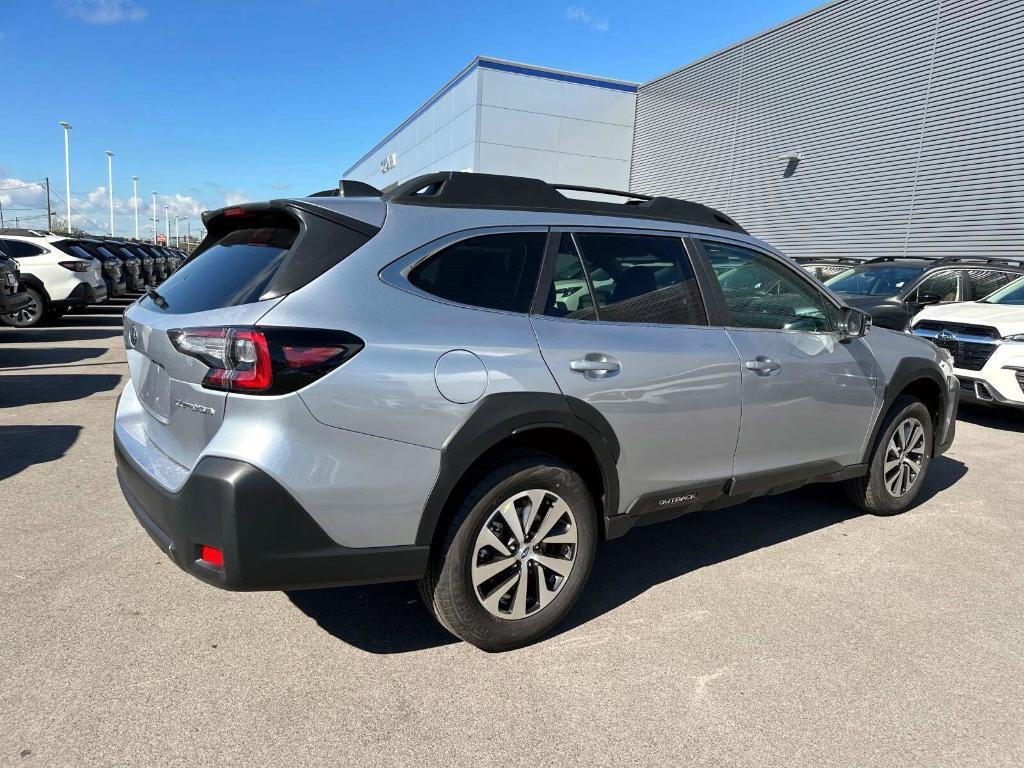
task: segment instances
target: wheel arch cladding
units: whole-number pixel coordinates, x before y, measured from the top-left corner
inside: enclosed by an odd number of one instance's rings
[[[943,415],[946,411],[948,394],[945,379],[939,368],[933,361],[922,358],[905,358],[900,361],[885,387],[884,400],[875,421],[864,457],[865,462],[869,461],[877,444],[886,416],[899,396],[906,395],[920,399],[926,406],[933,417],[933,446],[938,445],[942,436],[938,431],[943,428]]]
[[[430,545],[446,529],[446,523],[456,511],[451,502],[461,498],[479,478],[512,452],[535,449],[554,455],[578,469],[591,489],[600,517],[617,513],[619,487],[616,465],[619,457],[619,443],[611,426],[597,410],[584,402],[555,393],[522,393],[497,393],[484,397],[461,427],[447,439],[442,449],[439,473],[425,505],[416,538],[416,545]]]

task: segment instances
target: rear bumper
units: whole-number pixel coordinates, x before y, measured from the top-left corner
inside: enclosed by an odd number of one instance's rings
[[[123,278],[116,281],[108,277],[104,276],[104,281],[106,286],[107,294],[112,297],[125,294],[127,289],[125,280]]]
[[[23,288],[22,290],[12,293],[0,293],[0,314],[11,314],[19,311],[32,302],[31,298]]]
[[[78,285],[65,299],[53,303],[65,307],[83,307],[89,305],[105,302],[108,296],[105,284],[98,286],[93,286],[83,282]]]
[[[416,546],[349,548],[336,544],[285,489],[261,470],[245,462],[217,457],[202,458],[179,493],[170,493],[150,480],[128,455],[115,434],[114,438],[118,480],[129,506],[154,542],[182,569],[205,582],[227,590],[283,590],[413,580],[422,576],[427,566],[429,547]],[[224,568],[217,569],[200,560],[199,553],[203,544],[223,550]]]
[[[126,275],[126,286],[129,291],[142,291],[145,285],[145,279],[142,274],[136,275],[130,273]]]

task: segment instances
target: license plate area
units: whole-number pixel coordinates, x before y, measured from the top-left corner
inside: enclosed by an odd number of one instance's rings
[[[18,281],[14,273],[12,272],[4,272],[4,279],[6,286],[14,288],[17,285]]]
[[[168,422],[170,418],[170,381],[167,373],[163,366],[147,357],[140,355],[139,370],[136,389],[141,403],[150,413],[164,423]]]

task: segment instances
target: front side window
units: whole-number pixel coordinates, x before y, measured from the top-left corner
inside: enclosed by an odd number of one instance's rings
[[[408,280],[416,287],[435,296],[459,303],[483,308],[525,313],[529,310],[545,247],[546,234],[541,232],[523,232],[486,235],[461,241],[443,250],[412,270]]]
[[[731,317],[731,327],[764,329],[827,332],[834,330],[839,311],[827,303],[821,293],[791,269],[768,256],[744,247],[703,240],[703,245],[723,292]]]
[[[982,299],[1013,280],[1019,276],[1019,274],[1000,271],[975,269],[967,271],[967,300],[974,301]]]
[[[864,266],[847,269],[837,275],[825,280],[825,284],[835,292],[852,294],[878,296],[895,296],[900,292],[923,272],[923,267],[915,266],[888,265],[884,266]]]
[[[918,301],[931,303],[940,302],[953,302],[958,301],[959,291],[959,274],[955,271],[942,271],[925,277],[916,289],[915,293]]]
[[[694,273],[680,237],[635,234],[578,233],[562,235],[553,283],[549,292],[547,313],[558,316],[614,322],[684,325],[706,325],[707,316]]]

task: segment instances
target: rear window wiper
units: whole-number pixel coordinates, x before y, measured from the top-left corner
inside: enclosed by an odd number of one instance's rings
[[[168,309],[169,305],[165,298],[160,295],[156,288],[150,285],[146,285],[145,288],[147,294],[156,305],[162,309]]]

